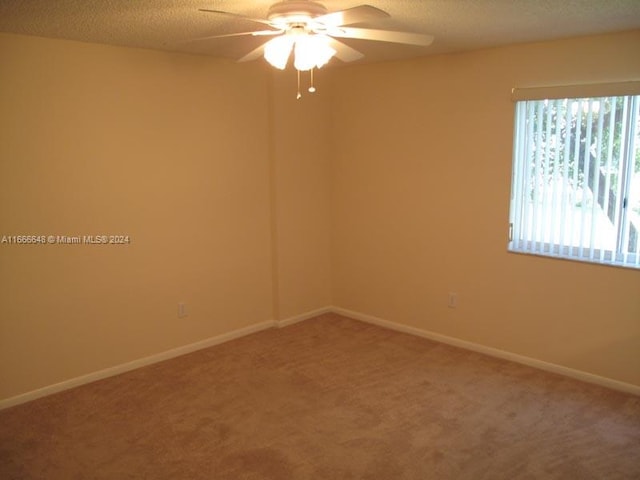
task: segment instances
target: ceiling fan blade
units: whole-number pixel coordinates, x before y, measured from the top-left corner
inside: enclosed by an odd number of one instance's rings
[[[252,61],[257,59],[264,55],[264,47],[266,42],[265,42],[238,60],[238,62],[243,62]]]
[[[199,41],[214,39],[219,38],[235,37],[242,36],[265,36],[278,35],[284,32],[281,30],[262,30],[264,31],[259,31],[243,32],[227,34],[207,36],[205,37],[201,37],[184,41],[184,43]]]
[[[434,37],[430,35],[406,32],[401,32],[381,30],[346,27],[342,27],[328,30],[328,35],[340,38],[348,38],[370,40],[422,46],[428,46],[433,42]]]
[[[237,18],[246,20],[271,26],[271,23],[267,20],[261,19],[257,19],[229,12],[216,10],[206,9],[199,9],[199,11],[210,13],[215,13],[230,16]]]
[[[256,36],[267,36],[283,34],[286,30],[263,30],[261,31],[257,31],[251,32],[251,35]]]
[[[313,21],[319,23],[328,27],[335,26],[349,25],[357,23],[366,22],[391,16],[386,12],[370,5],[361,5],[348,9],[334,12],[314,18]]]
[[[357,60],[365,56],[360,52],[347,45],[342,42],[328,36],[329,40],[329,44],[336,52],[335,56],[340,60],[344,62],[349,62]]]

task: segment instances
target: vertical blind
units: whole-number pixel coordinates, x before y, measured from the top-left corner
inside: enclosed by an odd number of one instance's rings
[[[630,95],[573,98],[575,97],[519,100],[515,93],[516,105],[509,249],[513,251],[553,256],[640,268],[640,96]]]

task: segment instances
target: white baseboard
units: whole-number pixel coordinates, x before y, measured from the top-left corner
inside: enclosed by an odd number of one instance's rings
[[[276,321],[276,325],[280,328],[284,327],[307,320],[314,317],[327,313],[331,313],[333,311],[332,307],[325,307],[311,311],[282,320]]]
[[[282,328],[332,311],[331,307],[325,307],[277,321],[266,321],[183,346],[129,362],[104,369],[57,383],[5,399],[0,400],[0,410],[24,403],[52,394],[116,375],[142,367],[183,355],[219,344],[266,329],[274,327]]]
[[[149,356],[87,374],[8,398],[0,401],[0,410],[52,394],[130,371],[142,367],[190,353],[276,326],[278,322],[272,321],[265,321],[206,339]]]
[[[623,382],[582,371],[494,348],[425,330],[393,322],[369,315],[333,306],[330,311],[344,316],[383,327],[421,337],[506,360],[554,373],[615,390],[640,396],[640,386]]]
[[[513,353],[409,326],[339,307],[328,306],[281,320],[265,321],[187,345],[81,376],[77,377],[15,396],[0,401],[0,410],[14,406],[52,394],[103,379],[219,344],[273,327],[281,328],[307,320],[326,313],[334,313],[375,325],[413,335],[529,366],[630,394],[640,395],[640,386],[615,380]]]

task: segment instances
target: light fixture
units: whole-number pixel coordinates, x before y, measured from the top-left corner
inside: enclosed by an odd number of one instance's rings
[[[284,70],[286,66],[292,49],[294,44],[294,38],[290,35],[284,35],[273,38],[264,45],[264,58],[273,66],[281,70]]]
[[[329,37],[317,34],[312,35],[306,34],[297,37],[295,43],[295,54],[294,65],[297,70],[302,71],[307,71],[313,68],[320,68],[326,64],[333,56],[336,52],[329,44]]]
[[[316,92],[313,83],[313,68],[321,68],[337,53],[330,45],[330,38],[326,35],[310,33],[302,26],[296,26],[291,28],[283,35],[273,38],[264,45],[264,58],[273,66],[281,70],[285,69],[292,51],[295,53],[293,63],[298,75],[298,93],[297,98],[301,97],[299,85],[300,71],[311,71],[311,85],[308,92]]]

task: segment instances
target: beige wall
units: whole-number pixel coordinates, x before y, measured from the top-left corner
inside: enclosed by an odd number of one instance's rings
[[[637,55],[640,33],[626,34],[505,48],[394,63],[323,70],[317,75],[318,94],[295,101],[295,77],[289,72],[272,72],[259,63],[240,65],[208,58],[0,34],[0,235],[35,234],[129,234],[133,242],[127,246],[0,246],[0,399],[272,319],[287,319],[329,304],[640,385],[640,279],[638,272],[506,254],[506,239],[511,161],[512,86],[640,78]],[[446,309],[448,290],[460,293],[459,308]],[[178,301],[186,302],[190,316],[178,320],[176,312]]]
[[[268,141],[269,72],[259,64],[241,65],[199,57],[8,35],[0,35],[0,235],[36,234],[55,235],[128,234],[133,242],[127,246],[0,246],[0,399],[272,319],[271,232]],[[177,319],[177,303],[186,301],[189,317]]]
[[[506,250],[511,168],[513,107],[510,96],[511,87],[640,79],[640,31],[629,33],[508,47],[394,63],[339,69],[333,76],[332,138],[334,147],[333,162],[332,260],[334,304],[347,309],[629,383],[640,385],[640,273],[636,271],[510,254]],[[459,308],[446,308],[449,291],[459,293]]]
[[[296,74],[291,70],[273,72],[273,100],[272,117],[274,170],[273,168],[275,233],[276,297],[276,317],[283,320],[331,305],[330,250],[330,162],[331,157],[328,116],[330,105],[326,83],[328,72],[323,70],[315,74],[316,94],[307,93],[309,76],[306,72],[301,77],[303,98],[296,100]]]

